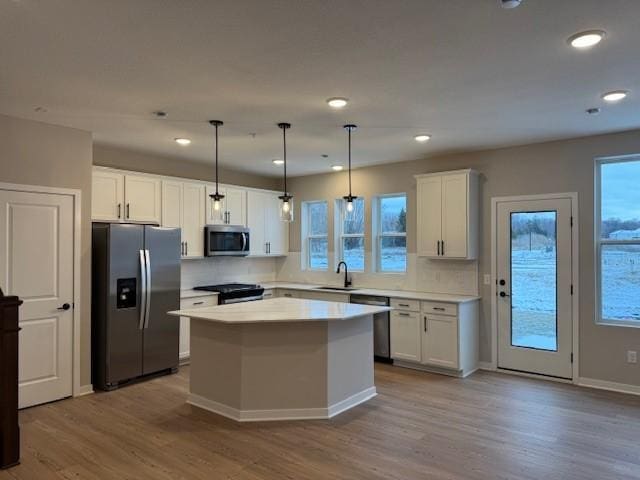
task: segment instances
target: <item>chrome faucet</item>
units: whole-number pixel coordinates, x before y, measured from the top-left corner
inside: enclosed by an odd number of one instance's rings
[[[348,273],[348,267],[346,263],[347,262],[342,261],[338,264],[336,273],[340,275],[341,267],[343,264],[344,266],[344,271],[345,275],[344,282],[344,287],[347,288],[351,286],[353,281],[349,280]]]

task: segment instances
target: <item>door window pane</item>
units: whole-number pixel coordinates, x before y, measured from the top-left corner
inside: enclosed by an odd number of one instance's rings
[[[364,249],[364,237],[343,237],[343,259],[347,264],[350,271],[364,271],[364,258],[365,254]]]
[[[406,272],[406,237],[402,236],[381,237],[380,254],[380,269],[384,272]]]
[[[550,212],[520,212],[511,214],[511,342],[513,346],[553,351],[557,351],[557,278],[556,274],[557,256],[556,211]]]
[[[625,321],[640,321],[640,245],[604,244],[601,248],[601,316],[602,320]]]
[[[309,267],[312,269],[322,269],[326,270],[328,267],[328,258],[327,254],[328,248],[328,243],[326,238],[309,238]]]

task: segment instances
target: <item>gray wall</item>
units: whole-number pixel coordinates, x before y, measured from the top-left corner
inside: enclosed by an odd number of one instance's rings
[[[96,165],[155,174],[202,180],[209,181],[215,181],[215,173],[213,164],[186,160],[182,158],[161,156],[149,154],[118,148],[95,144],[93,154],[93,163]],[[268,189],[279,189],[281,181],[277,178],[262,176],[220,167],[219,172],[219,178],[221,183]]]
[[[577,192],[579,196],[580,251],[579,256],[580,280],[580,376],[640,386],[640,365],[626,364],[626,349],[640,350],[640,329],[595,325],[594,296],[594,157],[640,153],[640,131],[631,131],[541,144],[435,157],[417,161],[397,163],[355,170],[353,174],[353,193],[368,198],[379,193],[408,192],[408,251],[416,251],[415,224],[415,174],[466,168],[473,168],[481,172],[481,253],[479,261],[480,273],[491,273],[491,262],[490,206],[492,197],[563,192]],[[346,194],[347,180],[346,172],[294,178],[291,182],[291,188],[298,206],[300,201],[326,199],[331,201]],[[481,313],[481,360],[490,362],[492,334],[490,330],[490,287],[481,284],[478,289],[483,297]],[[300,251],[300,224],[298,220],[291,227],[290,251]],[[333,250],[333,235],[329,234],[329,251]],[[370,238],[365,248],[371,252]]]
[[[90,362],[91,286],[91,236],[90,225],[92,146],[92,136],[89,132],[0,115],[0,182],[79,189],[82,193],[81,262],[81,274],[83,288],[81,294],[81,366],[80,379],[82,385],[91,383]]]

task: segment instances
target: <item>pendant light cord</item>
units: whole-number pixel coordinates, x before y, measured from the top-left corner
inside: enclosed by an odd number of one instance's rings
[[[284,195],[286,196],[288,195],[287,188],[287,160],[286,139],[286,128],[283,128],[283,149],[284,171]]]
[[[351,172],[351,133],[352,129],[348,127],[348,170],[349,192],[349,197],[353,196],[352,195],[352,191]]]
[[[215,165],[216,185],[216,195],[218,195],[218,124],[215,124],[215,156],[216,160]]]

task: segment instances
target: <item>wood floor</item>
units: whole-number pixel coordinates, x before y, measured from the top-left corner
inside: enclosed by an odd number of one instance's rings
[[[207,479],[493,479],[640,479],[640,398],[505,375],[481,372],[463,380],[381,365],[376,366],[376,379],[379,395],[371,401],[328,421],[239,424],[185,404],[188,381],[188,367],[177,374],[115,391],[67,400],[22,411],[22,465],[0,473],[0,480],[95,479]]]

